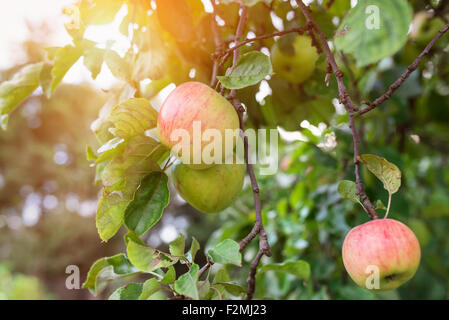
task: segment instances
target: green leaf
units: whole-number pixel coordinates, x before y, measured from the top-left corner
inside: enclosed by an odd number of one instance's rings
[[[378,200],[376,201],[375,210],[387,210],[387,208],[383,203],[381,200]]]
[[[147,246],[139,237],[136,233],[132,231],[129,231],[125,234],[124,239],[126,245],[130,242],[128,241],[132,241],[143,246]]]
[[[156,249],[151,248],[141,243],[138,243],[130,239],[127,244],[127,252],[129,259],[134,266],[140,270],[146,272],[151,272],[160,268],[165,268],[175,264],[179,259],[171,256]]]
[[[240,252],[240,247],[238,243],[231,239],[226,239],[216,245],[214,249],[209,250],[209,254],[215,263],[224,264],[233,264],[241,267],[242,260],[242,256]]]
[[[252,51],[241,56],[240,60],[234,69],[226,73],[226,75],[217,77],[224,87],[231,89],[239,89],[254,85],[258,83],[268,75],[271,75],[273,71],[270,58],[264,54],[258,51]]]
[[[344,199],[352,201],[356,203],[361,203],[360,200],[360,196],[356,194],[356,183],[352,181],[344,180],[339,183],[338,187],[338,191],[341,197]]]
[[[206,297],[209,294],[211,286],[211,285],[208,279],[201,281],[198,282],[198,294],[200,299],[202,299]]]
[[[83,283],[83,288],[87,288],[95,296],[99,294],[104,288],[104,286],[99,285],[101,280],[114,279],[118,277],[131,274],[136,271],[128,259],[124,254],[118,254],[111,257],[105,257],[98,260],[92,265],[88,273],[87,278],[84,284]]]
[[[92,161],[97,159],[98,158],[97,156],[90,145],[86,145],[86,157],[87,161]]]
[[[101,177],[103,171],[107,164],[108,163],[104,162],[96,165],[95,171],[95,175],[94,184],[96,186],[100,184],[102,182]]]
[[[122,155],[115,158],[108,162],[101,174],[101,180],[109,192],[116,191],[120,191],[124,199],[130,201],[134,199],[134,195],[142,180],[147,174],[156,171],[160,171],[160,167],[157,162],[165,155],[166,149],[160,143],[149,137],[145,136],[137,136],[127,141],[126,147]]]
[[[187,254],[189,260],[192,264],[194,262],[196,255],[200,248],[200,244],[199,243],[194,237],[192,237],[192,241],[190,249]]]
[[[141,300],[139,299],[143,292],[143,286],[145,286],[141,283],[131,283],[121,288],[119,288],[113,292],[109,298],[109,300]]]
[[[123,241],[124,240],[127,246],[129,241],[133,241],[136,243],[141,245],[145,247],[147,246],[139,237],[136,233],[132,231],[128,231],[123,237]]]
[[[381,180],[385,189],[391,194],[393,194],[397,192],[401,185],[401,172],[397,166],[389,162],[384,158],[380,157],[376,155],[369,154],[365,154],[358,157],[359,161],[361,161],[368,169],[371,172],[380,180]]]
[[[48,63],[44,63],[40,75],[40,80],[39,78],[40,85],[45,95],[48,99],[50,98],[52,94],[51,90],[52,78],[53,78],[52,74],[53,64]]]
[[[50,90],[49,94],[51,95],[62,80],[71,67],[77,62],[84,52],[81,48],[72,46],[73,45],[68,45],[61,48],[56,51],[54,59],[54,64],[51,73],[52,78],[50,86]]]
[[[213,284],[226,282],[230,282],[231,280],[228,273],[227,273],[226,269],[219,269],[215,275],[214,277]]]
[[[96,160],[96,163],[98,163],[106,161],[111,159],[121,154],[124,150],[126,145],[124,139],[119,137],[115,137],[107,142],[98,149],[96,152],[100,154]]]
[[[218,287],[222,286],[228,293],[234,296],[240,296],[246,294],[247,290],[243,287],[237,284],[230,282],[219,282],[214,285],[214,286]]]
[[[106,242],[115,235],[123,223],[125,211],[129,203],[130,202],[125,200],[117,193],[113,193],[107,194],[103,188],[102,195],[97,205],[96,226],[101,239]]]
[[[139,187],[136,192],[134,198],[128,206],[125,213],[125,223],[128,229],[135,231],[138,235],[142,235],[158,222],[162,215],[164,208],[169,204],[169,190],[167,185],[168,179],[167,175],[162,172],[152,172],[143,178]]]
[[[337,49],[345,52],[354,54],[357,60],[357,66],[362,67],[377,62],[386,57],[392,56],[406,43],[410,24],[412,20],[412,8],[406,0],[379,0],[375,1],[365,0],[359,0],[357,5],[351,9],[340,25],[335,40],[335,45]]]
[[[306,280],[310,278],[311,271],[310,266],[307,262],[301,260],[294,262],[288,262],[277,264],[269,264],[262,266],[259,270],[259,272],[273,271],[287,273],[292,274],[301,279]]]
[[[160,290],[161,290],[161,286],[157,280],[156,278],[151,278],[144,282],[141,292],[140,297],[139,295],[138,300],[146,300],[152,295]]]
[[[8,114],[12,111],[26,98],[34,92],[39,85],[40,75],[44,63],[37,63],[35,64],[27,65],[18,71],[11,80],[2,82],[0,85],[0,115],[4,115]],[[4,127],[4,122],[7,117],[2,117],[2,127]]]
[[[84,65],[88,68],[91,73],[92,78],[95,79],[101,71],[102,66],[104,59],[105,50],[99,48],[94,47],[87,49],[84,54],[84,58],[83,61]]]
[[[197,264],[193,264],[190,270],[186,273],[182,275],[175,281],[174,286],[174,290],[179,294],[187,296],[197,300],[199,299],[199,294],[197,286],[198,279],[199,267]]]
[[[164,284],[168,285],[169,284],[173,284],[176,279],[176,272],[173,266],[169,266],[167,271],[162,279],[161,278],[161,283]]]
[[[180,234],[176,239],[171,242],[170,241],[169,247],[170,253],[174,256],[182,256],[184,255],[185,245],[185,239],[183,234]]]
[[[141,134],[148,130],[156,127],[157,123],[158,113],[151,105],[149,101],[143,98],[132,98],[117,105],[113,108],[109,117],[109,120],[114,124],[115,128],[111,128],[110,132],[119,137],[125,138]]]
[[[119,79],[127,82],[131,82],[131,72],[132,68],[126,60],[120,57],[118,53],[112,50],[106,50],[104,54],[104,60],[111,72],[115,77]]]
[[[351,2],[346,0],[325,0],[323,3],[323,7],[325,7],[326,8],[328,13],[334,16],[341,16],[345,14],[351,7]],[[330,4],[331,5],[329,9],[326,7]]]
[[[123,199],[127,201],[133,201],[136,191],[145,175],[161,169],[154,161],[144,161],[130,164],[129,158],[124,162],[122,162],[124,156],[120,156],[120,159],[113,159],[107,164],[102,173],[102,181],[106,188],[108,193],[115,191],[119,191]]]

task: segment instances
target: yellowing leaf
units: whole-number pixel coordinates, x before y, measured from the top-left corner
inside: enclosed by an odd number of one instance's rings
[[[35,89],[39,86],[40,74],[43,67],[43,63],[36,63],[24,67],[15,74],[11,80],[0,83],[0,115],[9,114],[16,107],[27,97],[33,93]]]
[[[97,206],[96,225],[100,237],[103,241],[107,241],[115,235],[119,229],[122,224],[126,208],[130,202],[121,198],[121,196],[117,193],[106,194],[103,189],[103,192]]]
[[[95,296],[102,292],[101,291],[105,287],[100,285],[102,280],[107,280],[116,278],[120,276],[128,275],[136,271],[136,270],[131,264],[127,257],[123,253],[110,257],[105,257],[98,260],[92,265],[87,275],[87,279],[83,285],[83,288],[87,288]]]
[[[131,98],[117,105],[113,108],[109,117],[109,120],[114,124],[115,128],[111,128],[110,130],[114,135],[122,138],[126,138],[141,134],[148,130],[156,127],[158,114],[156,110],[151,105],[148,100],[141,98]]]
[[[130,239],[127,245],[127,252],[129,259],[134,266],[140,270],[146,272],[151,272],[160,268],[165,268],[170,266],[176,263],[178,259],[162,252],[158,250],[154,249],[142,244],[137,243]]]
[[[376,155],[368,154],[363,155],[359,156],[359,160],[367,167],[369,171],[373,173],[378,179],[382,181],[385,189],[391,194],[393,194],[397,192],[401,185],[401,172],[397,166],[389,162],[384,158],[380,157]]]
[[[344,180],[339,183],[338,187],[338,191],[340,195],[343,199],[350,200],[356,203],[360,203],[360,196],[356,194],[356,186],[355,182],[347,180]]]
[[[57,50],[54,59],[54,64],[51,73],[52,78],[50,86],[50,94],[54,94],[53,93],[57,86],[63,79],[66,74],[73,65],[78,61],[84,51],[81,48],[68,45]]]

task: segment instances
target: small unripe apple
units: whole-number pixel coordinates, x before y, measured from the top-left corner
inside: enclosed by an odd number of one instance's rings
[[[297,84],[302,83],[312,75],[315,69],[315,65],[319,57],[316,48],[312,45],[312,41],[310,37],[304,35],[300,35],[295,38],[292,44],[293,48],[290,52],[283,52],[279,45],[279,41],[272,47],[271,58],[273,66],[273,70],[282,78],[292,83]]]
[[[172,173],[173,183],[181,197],[197,209],[205,213],[212,213],[219,212],[230,206],[237,197],[242,189],[245,171],[244,164],[220,164],[201,170],[195,170],[184,164],[178,163],[173,166]]]
[[[158,117],[157,128],[158,136],[162,144],[170,149],[185,146],[185,150],[189,150],[189,155],[183,154],[182,149],[178,150],[173,150],[183,161],[193,168],[198,169],[203,169],[214,165],[209,160],[205,161],[203,153],[207,145],[213,145],[214,138],[207,138],[205,131],[209,132],[214,131],[221,136],[221,152],[223,160],[233,150],[235,143],[235,139],[231,140],[234,145],[227,146],[229,150],[225,149],[225,130],[228,129],[234,130],[239,129],[239,118],[234,108],[230,102],[210,87],[200,82],[186,82],[177,87],[168,95],[161,108]],[[186,144],[182,143],[179,134],[180,130],[188,134],[188,139]]]
[[[344,240],[342,253],[344,265],[351,278],[360,286],[366,289],[379,291],[392,290],[398,287],[413,277],[416,272],[420,262],[420,245],[414,233],[404,224],[396,220],[390,219],[376,219],[356,227],[349,232]]]

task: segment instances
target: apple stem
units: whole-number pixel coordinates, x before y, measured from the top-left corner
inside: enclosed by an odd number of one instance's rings
[[[384,219],[387,219],[390,209],[392,197],[392,195],[389,191],[389,195],[387,208],[386,215],[385,213]]]

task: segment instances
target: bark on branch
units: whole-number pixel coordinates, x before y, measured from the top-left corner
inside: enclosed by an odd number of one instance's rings
[[[358,159],[360,152],[360,138],[355,123],[355,114],[358,110],[351,97],[343,81],[344,73],[339,69],[334,56],[329,46],[326,38],[323,32],[312,18],[310,10],[303,2],[302,0],[296,0],[297,3],[306,19],[306,20],[318,37],[320,41],[328,63],[337,81],[340,102],[344,105],[349,117],[349,125],[353,135],[354,159],[356,182],[357,189],[356,192],[360,197],[368,215],[369,215],[371,219],[377,219],[378,216],[370,200],[364,190],[360,172],[360,163]]]
[[[240,251],[243,251],[255,237],[259,234],[259,251],[251,264],[248,282],[248,290],[246,299],[252,299],[255,289],[255,277],[258,265],[263,255],[271,256],[271,252],[267,237],[262,220],[262,206],[260,198],[260,192],[253,166],[249,161],[249,146],[248,139],[245,133],[244,121],[243,117],[245,110],[236,95],[236,90],[231,90],[227,98],[231,101],[239,117],[240,133],[244,143],[244,152],[245,162],[251,182],[254,197],[256,217],[255,223],[251,231],[240,243]],[[223,53],[223,44],[219,38],[218,29],[214,20],[212,29],[214,33],[216,48],[217,52],[214,55],[214,67],[211,82],[212,86],[215,86],[219,65],[219,59],[223,56],[228,56],[233,52],[233,61],[231,70],[237,65],[239,58],[239,48],[245,44],[257,39],[246,40],[241,42],[247,19],[247,7],[242,3],[240,9],[241,13],[234,40],[235,44],[234,47]],[[209,262],[201,268],[199,273],[201,275],[213,264]],[[276,35],[267,35],[258,38],[268,38]],[[299,32],[297,30],[288,32]]]
[[[449,29],[449,24],[448,22],[438,33],[430,42],[421,53],[413,62],[407,69],[394,83],[390,85],[389,89],[382,95],[372,102],[363,101],[362,104],[369,105],[365,109],[358,111],[357,115],[359,116],[364,114],[374,109],[390,98],[394,93],[405,81],[418,67],[420,63],[425,56],[429,54],[431,49],[434,45]]]

